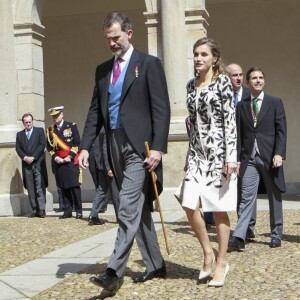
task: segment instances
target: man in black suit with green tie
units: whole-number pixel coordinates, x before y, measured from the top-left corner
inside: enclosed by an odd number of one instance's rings
[[[258,67],[254,67],[248,70],[246,77],[251,92],[250,96],[238,105],[237,114],[237,125],[238,141],[237,150],[238,160],[240,163],[238,172],[242,182],[241,191],[241,200],[239,208],[239,218],[235,229],[229,242],[229,250],[238,250],[243,248],[248,226],[257,194],[260,179],[262,178],[268,195],[270,214],[270,218],[271,240],[269,245],[271,248],[280,247],[281,243],[283,227],[283,213],[281,192],[285,192],[285,183],[283,169],[283,161],[286,156],[286,147],[287,131],[285,110],[281,99],[267,94],[263,91],[265,84],[265,76],[263,71]]]

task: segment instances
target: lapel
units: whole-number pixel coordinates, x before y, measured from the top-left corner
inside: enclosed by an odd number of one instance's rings
[[[26,133],[26,129],[25,128],[22,132],[21,136],[22,140],[22,145],[23,143],[24,148],[27,148],[28,144],[28,141]]]
[[[251,103],[251,98],[250,96],[243,101],[241,101],[241,104],[245,114],[248,120],[252,126],[254,126],[254,122],[252,114]]]
[[[121,99],[121,104],[124,100],[126,95],[129,88],[132,84],[137,75],[136,74],[136,67],[138,73],[139,63],[139,55],[138,51],[134,49],[130,59],[129,63],[125,76],[122,90]]]
[[[99,80],[101,80],[100,84],[101,88],[101,96],[102,94],[101,100],[102,100],[100,104],[101,106],[102,113],[106,123],[108,122],[108,93],[110,82],[111,75],[114,61],[114,56],[109,62],[107,65],[107,69],[103,71],[105,72],[104,77]]]
[[[259,125],[266,114],[270,106],[270,100],[269,98],[265,93],[264,96],[260,110],[258,115],[257,124],[256,126],[260,126]]]

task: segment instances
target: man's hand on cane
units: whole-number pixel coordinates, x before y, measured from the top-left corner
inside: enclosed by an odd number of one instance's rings
[[[150,150],[150,155],[144,161],[147,165],[147,167],[146,167],[149,171],[150,172],[154,171],[159,164],[161,160],[162,155],[160,151],[152,150]]]

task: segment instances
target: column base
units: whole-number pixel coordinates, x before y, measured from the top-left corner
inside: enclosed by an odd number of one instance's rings
[[[6,216],[23,216],[28,214],[32,212],[29,203],[28,195],[24,193],[20,194],[1,194],[0,197],[0,215],[1,217]],[[46,195],[46,211],[53,211],[53,197],[51,193],[47,192]]]

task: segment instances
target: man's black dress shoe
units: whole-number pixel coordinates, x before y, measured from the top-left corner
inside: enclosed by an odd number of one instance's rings
[[[137,283],[142,282],[146,282],[144,281],[150,280],[154,278],[165,278],[167,275],[167,271],[165,266],[162,267],[151,272],[146,272],[144,273],[140,276],[133,278],[133,282]]]
[[[233,236],[232,236],[229,241],[228,248],[229,253],[231,251],[240,251],[245,248],[245,243],[243,239]]]
[[[118,280],[119,278],[115,275],[111,275],[106,273],[103,275],[98,277],[94,276],[90,278],[90,282],[109,291],[114,291],[118,289]]]
[[[39,213],[37,211],[36,213],[32,213],[28,215],[28,219],[29,218],[39,217]]]
[[[46,216],[45,210],[41,210],[39,214],[40,219],[41,218],[45,218]]]
[[[101,219],[97,217],[89,217],[89,221],[88,224],[91,225],[103,225],[105,222]]]
[[[72,218],[72,214],[64,214],[60,216],[59,219],[61,219]]]
[[[249,241],[253,240],[255,238],[255,234],[252,230],[248,230],[246,236],[246,240]]]
[[[76,217],[74,218],[78,219],[82,219],[83,217],[82,213],[76,213]]]
[[[269,243],[270,248],[274,248],[282,246],[281,245],[281,240],[277,238],[273,237],[271,240],[270,245]]]

